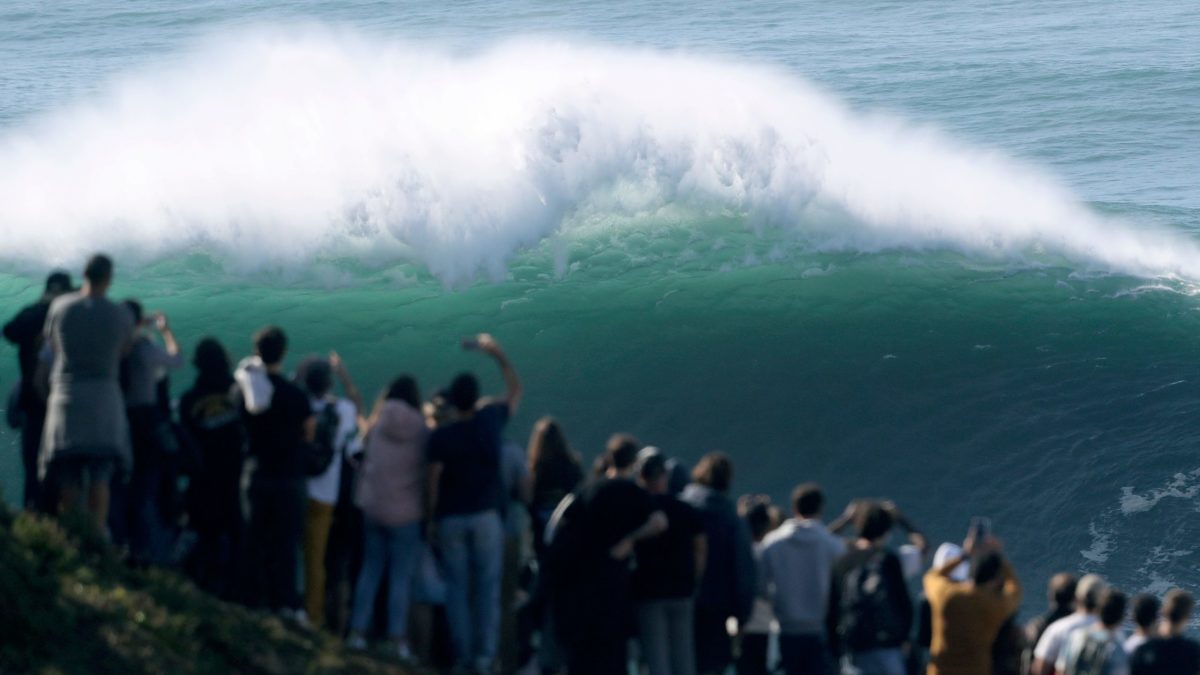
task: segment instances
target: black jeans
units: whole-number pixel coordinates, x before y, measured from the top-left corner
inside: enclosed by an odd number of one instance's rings
[[[298,556],[304,525],[307,494],[305,480],[301,478],[282,478],[255,476],[249,494],[251,505],[250,544],[254,550],[253,577],[258,583],[254,585],[258,590],[258,603],[270,610],[300,609],[297,572]]]
[[[736,664],[737,675],[765,675],[769,672],[767,667],[769,635],[765,633],[747,633],[740,636],[740,650]]]
[[[813,634],[780,634],[779,639],[780,653],[783,670],[788,675],[828,675],[833,672],[833,662],[822,635]]]
[[[25,510],[52,512],[55,505],[51,504],[43,496],[38,471],[38,461],[42,439],[46,410],[43,405],[25,405],[24,410],[24,418],[21,430],[22,458],[25,473],[23,503]]]

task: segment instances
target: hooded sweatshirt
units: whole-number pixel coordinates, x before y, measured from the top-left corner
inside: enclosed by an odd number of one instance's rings
[[[785,634],[824,634],[834,562],[845,552],[845,541],[830,533],[819,520],[793,518],[765,538],[762,556],[762,569],[781,632]]]
[[[364,461],[356,494],[356,503],[372,521],[387,527],[396,527],[417,522],[422,518],[425,489],[425,450],[429,432],[422,414],[403,401],[391,399],[381,405],[378,417],[367,438]]]
[[[704,573],[696,599],[696,605],[737,619],[743,623],[751,613],[758,583],[757,570],[752,541],[746,524],[737,514],[735,506],[728,496],[703,485],[693,483],[685,488],[679,499],[699,510],[707,542],[707,556]]]

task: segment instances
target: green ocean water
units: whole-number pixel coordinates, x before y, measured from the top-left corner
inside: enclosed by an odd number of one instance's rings
[[[715,448],[734,456],[737,492],[767,492],[781,501],[798,481],[823,482],[836,508],[856,495],[895,498],[936,541],[960,539],[971,516],[991,515],[1026,583],[1038,584],[1060,568],[1099,571],[1130,591],[1196,584],[1194,515],[1199,488],[1196,356],[1200,149],[1200,61],[1192,46],[1200,21],[1173,4],[1064,3],[1051,9],[1024,3],[834,7],[768,3],[649,6],[515,3],[393,7],[374,3],[195,5],[157,2],[48,8],[19,3],[0,14],[0,129],[0,307],[10,313],[31,300],[50,265],[76,267],[87,252],[102,247],[118,257],[116,294],[168,312],[186,348],[213,334],[242,356],[259,325],[281,324],[292,338],[291,359],[336,348],[367,393],[407,371],[429,392],[467,368],[498,389],[493,365],[456,347],[463,336],[490,331],[509,349],[529,392],[510,435],[523,441],[538,415],[554,414],[589,459],[612,431],[628,431],[690,461]],[[14,438],[0,431],[0,483],[10,501],[20,485]],[[0,384],[13,381],[15,358],[0,360]],[[171,376],[177,393],[192,379],[186,370]]]

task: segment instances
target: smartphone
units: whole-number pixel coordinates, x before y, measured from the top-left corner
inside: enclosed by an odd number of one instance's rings
[[[468,351],[478,351],[480,346],[478,339],[474,337],[464,338],[461,342],[462,349]]]
[[[973,540],[976,545],[981,545],[992,535],[992,524],[990,519],[985,517],[973,517],[970,524],[969,535]]]

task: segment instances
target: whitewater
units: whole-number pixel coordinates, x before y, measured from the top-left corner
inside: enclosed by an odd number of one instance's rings
[[[854,114],[832,95],[775,69],[643,51],[549,43],[513,43],[458,57],[423,45],[384,43],[312,30],[219,40],[170,65],[120,78],[104,93],[0,136],[0,219],[7,223],[0,249],[10,259],[73,264],[97,247],[155,258],[205,246],[240,266],[301,265],[322,254],[388,262],[412,258],[450,286],[470,285],[480,273],[500,281],[513,255],[550,237],[569,237],[591,220],[649,219],[681,203],[695,219],[730,213],[755,230],[779,229],[802,239],[813,250],[949,249],[997,258],[1062,256],[1083,266],[1141,275],[1200,278],[1200,248],[1191,240],[1130,226],[1095,214],[1048,174],[995,151],[967,147],[927,127],[882,115]]]
[[[0,298],[7,316],[34,299],[45,272],[105,249],[118,259],[116,294],[168,312],[187,349],[209,333],[243,355],[254,328],[275,321],[293,336],[292,358],[337,348],[367,393],[402,371],[415,373],[427,393],[468,367],[498,387],[497,375],[456,348],[459,338],[486,329],[506,344],[525,381],[529,398],[510,435],[522,442],[538,415],[555,414],[585,457],[595,456],[608,433],[624,429],[689,461],[720,447],[736,460],[735,491],[767,492],[781,502],[797,481],[820,480],[837,507],[855,495],[894,497],[936,541],[960,538],[971,516],[990,515],[1030,590],[1026,613],[1038,610],[1036,586],[1058,569],[1101,572],[1131,591],[1196,585],[1194,513],[1200,506],[1196,281],[1200,279],[1200,123],[1193,113],[1200,100],[1200,21],[1176,4],[965,2],[948,7],[872,2],[854,7],[783,3],[466,3],[457,5],[300,2],[196,5],[167,0],[54,8],[18,0],[0,9]],[[0,429],[0,485],[11,502],[20,483],[14,434]],[[0,350],[0,386],[15,378],[15,353]],[[171,376],[177,394],[192,380],[186,369]]]

